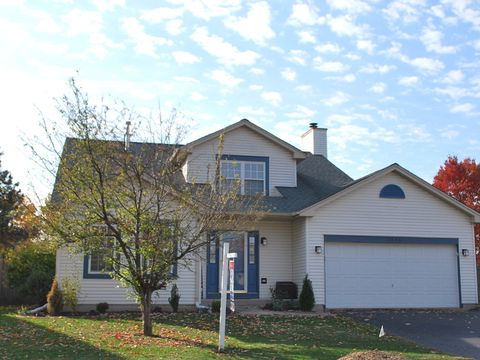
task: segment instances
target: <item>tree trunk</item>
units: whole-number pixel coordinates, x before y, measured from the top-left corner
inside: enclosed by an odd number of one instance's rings
[[[152,324],[151,313],[151,298],[152,294],[151,292],[147,292],[144,296],[142,300],[141,308],[142,312],[143,328],[143,332],[144,336],[152,336],[153,334]]]

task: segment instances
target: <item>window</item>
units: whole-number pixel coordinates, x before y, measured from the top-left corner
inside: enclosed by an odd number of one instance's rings
[[[405,194],[403,190],[397,185],[393,184],[391,184],[384,186],[381,190],[379,196],[380,198],[401,199],[405,199]]]
[[[107,261],[108,258],[112,258],[115,254],[114,246],[115,242],[115,238],[111,230],[106,225],[99,225],[94,227],[95,231],[95,236],[99,236],[103,238],[105,245],[103,249],[94,250],[91,254],[85,256],[84,261],[84,278],[110,278],[109,272],[113,270],[112,264]]]
[[[222,187],[227,190],[231,190],[238,187],[239,194],[246,195],[267,194],[267,162],[263,161],[256,161],[238,160],[232,156],[228,156],[226,160],[222,160],[221,165]],[[240,158],[250,158],[241,156]]]

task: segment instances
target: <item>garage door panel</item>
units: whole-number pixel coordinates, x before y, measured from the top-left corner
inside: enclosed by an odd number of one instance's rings
[[[459,306],[458,270],[457,265],[456,246],[448,244],[382,244],[327,242],[325,248],[326,302],[327,308],[394,308],[417,307],[455,307]]]

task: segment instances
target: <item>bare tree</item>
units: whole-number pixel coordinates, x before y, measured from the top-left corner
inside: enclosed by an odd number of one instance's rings
[[[111,276],[132,290],[141,306],[145,335],[152,335],[151,306],[153,293],[175,279],[174,270],[180,260],[188,265],[195,253],[211,241],[208,232],[214,230],[236,230],[257,219],[261,205],[261,198],[238,195],[238,184],[224,186],[219,171],[222,138],[214,167],[210,169],[212,182],[207,184],[186,183],[182,171],[187,152],[179,143],[186,130],[178,121],[175,113],[165,120],[160,117],[148,131],[133,130],[126,134],[122,124],[126,121],[139,123],[142,118],[126,107],[116,110],[105,105],[91,106],[88,98],[72,79],[69,84],[73,93],[57,101],[63,124],[54,125],[42,118],[45,141],[31,146],[34,156],[40,164],[52,174],[57,173],[51,201],[43,208],[43,218],[48,233],[62,246],[67,246],[80,252],[100,254]],[[69,134],[62,151],[57,143]],[[130,137],[142,137],[142,142],[131,142]]]

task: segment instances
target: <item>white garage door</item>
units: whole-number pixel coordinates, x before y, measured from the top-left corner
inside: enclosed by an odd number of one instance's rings
[[[325,247],[326,303],[326,308],[384,308],[459,307],[458,265],[456,252],[456,245],[418,244],[382,244],[327,242]]]

